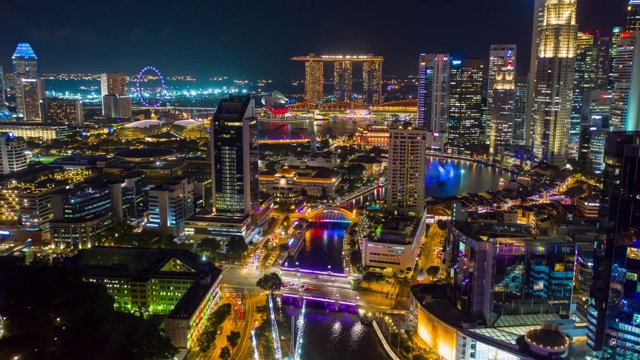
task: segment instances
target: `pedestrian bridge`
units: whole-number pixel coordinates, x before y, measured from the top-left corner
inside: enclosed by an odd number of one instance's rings
[[[349,211],[343,208],[334,206],[320,208],[309,213],[308,212],[307,218],[311,221],[324,221],[347,222],[352,222],[357,221],[358,217],[355,210]]]

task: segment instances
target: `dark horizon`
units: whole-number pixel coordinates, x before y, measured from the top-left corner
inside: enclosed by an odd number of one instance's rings
[[[451,1],[445,0],[388,2],[381,0],[360,1],[320,0],[297,1],[283,0],[276,2],[248,0],[238,5],[232,2],[214,3],[204,0],[164,3],[148,0],[135,1],[119,0],[97,3],[75,0],[67,0],[65,4],[35,0],[9,0],[2,7],[4,36],[0,38],[0,63],[7,72],[11,72],[11,56],[19,42],[30,42],[39,59],[40,73],[82,73],[121,72],[133,74],[146,66],[154,66],[167,75],[191,75],[203,80],[213,76],[228,76],[252,81],[259,78],[279,81],[302,78],[304,71],[302,64],[290,61],[289,57],[315,52],[319,54],[373,54],[384,56],[383,74],[403,76],[416,74],[419,54],[426,52],[449,53],[453,56],[465,58],[487,58],[490,44],[515,43],[518,47],[518,73],[523,76],[528,71],[534,1],[489,0],[482,2],[470,0]],[[627,0],[578,0],[578,21],[580,31],[610,33],[613,26],[624,26]]]

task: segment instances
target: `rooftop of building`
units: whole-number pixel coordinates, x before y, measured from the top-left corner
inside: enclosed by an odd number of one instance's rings
[[[159,159],[169,157],[177,153],[171,149],[164,148],[146,147],[148,148],[131,149],[120,151],[115,154],[116,157],[121,158],[126,160],[137,159],[150,159],[151,162],[155,159]]]
[[[525,338],[530,342],[537,346],[549,349],[555,349],[555,350],[568,347],[569,345],[569,339],[560,332],[547,329],[531,329],[525,333]]]
[[[29,43],[19,43],[12,57],[12,59],[38,59]]]
[[[145,120],[141,120],[132,122],[127,124],[122,127],[126,128],[147,128],[151,126],[158,126],[162,125],[162,121],[156,120],[147,119]]]
[[[92,247],[92,248],[80,250],[76,255],[66,260],[67,266],[83,272],[90,277],[117,278],[126,278],[136,281],[147,281],[153,278],[182,278],[200,280],[207,278],[216,279],[221,275],[221,270],[189,250],[116,247]]]

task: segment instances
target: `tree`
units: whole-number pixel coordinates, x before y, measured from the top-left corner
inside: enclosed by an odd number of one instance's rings
[[[353,250],[350,255],[350,264],[354,267],[360,267],[362,264],[362,255],[360,251],[358,250]]]
[[[436,223],[437,227],[442,231],[446,231],[448,226],[448,222],[445,220],[438,220]]]
[[[201,240],[196,246],[196,251],[201,254],[203,254],[210,258],[214,258],[216,253],[221,247],[220,243],[216,238],[208,237]]]
[[[201,334],[197,341],[198,348],[202,353],[209,351],[217,336],[217,331],[218,331],[217,327],[207,326]]]
[[[232,348],[234,348],[238,345],[239,341],[241,335],[240,332],[235,331],[231,331],[229,335],[226,336],[227,341]]]
[[[223,360],[227,360],[231,357],[231,353],[229,348],[226,346],[222,348],[219,355],[219,358]]]
[[[178,351],[159,329],[159,324],[151,319],[145,319],[126,312],[114,311],[114,300],[102,284],[84,282],[80,276],[60,266],[31,266],[18,266],[0,276],[0,312],[6,320],[3,325],[5,331],[0,343],[0,358],[9,359],[20,353],[20,358],[29,359],[163,359],[172,358]]]
[[[441,269],[437,266],[429,266],[426,271],[427,275],[428,275],[434,278],[439,274],[440,270]]]
[[[265,275],[257,281],[257,286],[263,290],[268,291],[272,293],[276,291],[280,291],[283,285],[283,283],[280,277],[277,273],[270,273]]]
[[[287,243],[283,243],[279,245],[279,248],[281,252],[285,252],[289,250],[290,248],[290,247]]]
[[[372,272],[367,272],[363,275],[362,279],[365,283],[366,282],[369,287],[371,282],[376,281],[376,274]]]
[[[248,246],[242,236],[232,236],[226,245],[226,252],[232,254],[236,254],[244,252],[248,250]]]
[[[221,325],[231,314],[231,304],[227,303],[221,305],[213,312],[211,320],[213,324],[217,326]]]
[[[283,228],[286,229],[289,227],[290,223],[290,219],[289,215],[285,215],[282,220],[282,224],[281,222]]]
[[[380,273],[375,273],[375,280],[378,284],[382,290],[382,283],[386,280],[386,276],[384,274]]]

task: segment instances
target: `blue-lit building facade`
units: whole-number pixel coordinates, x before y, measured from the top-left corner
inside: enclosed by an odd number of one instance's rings
[[[54,247],[60,249],[69,248],[76,249],[89,248],[93,243],[91,238],[115,222],[112,212],[112,206],[111,195],[107,187],[83,187],[75,190],[63,190],[50,196],[53,209],[53,219],[50,224],[51,239]]]
[[[450,278],[453,305],[469,318],[491,326],[496,317],[506,315],[547,314],[569,315],[576,255],[576,245],[559,238],[532,236],[527,225],[490,223],[486,224],[452,221],[449,227],[445,264],[448,268]]]
[[[610,359],[637,359],[640,355],[640,289],[638,279],[640,272],[640,132],[612,132],[607,138],[605,150],[605,167],[603,175],[603,188],[599,216],[600,226],[595,248],[593,283],[589,300],[588,319],[588,336],[587,343],[593,350],[602,351],[601,358]]]

